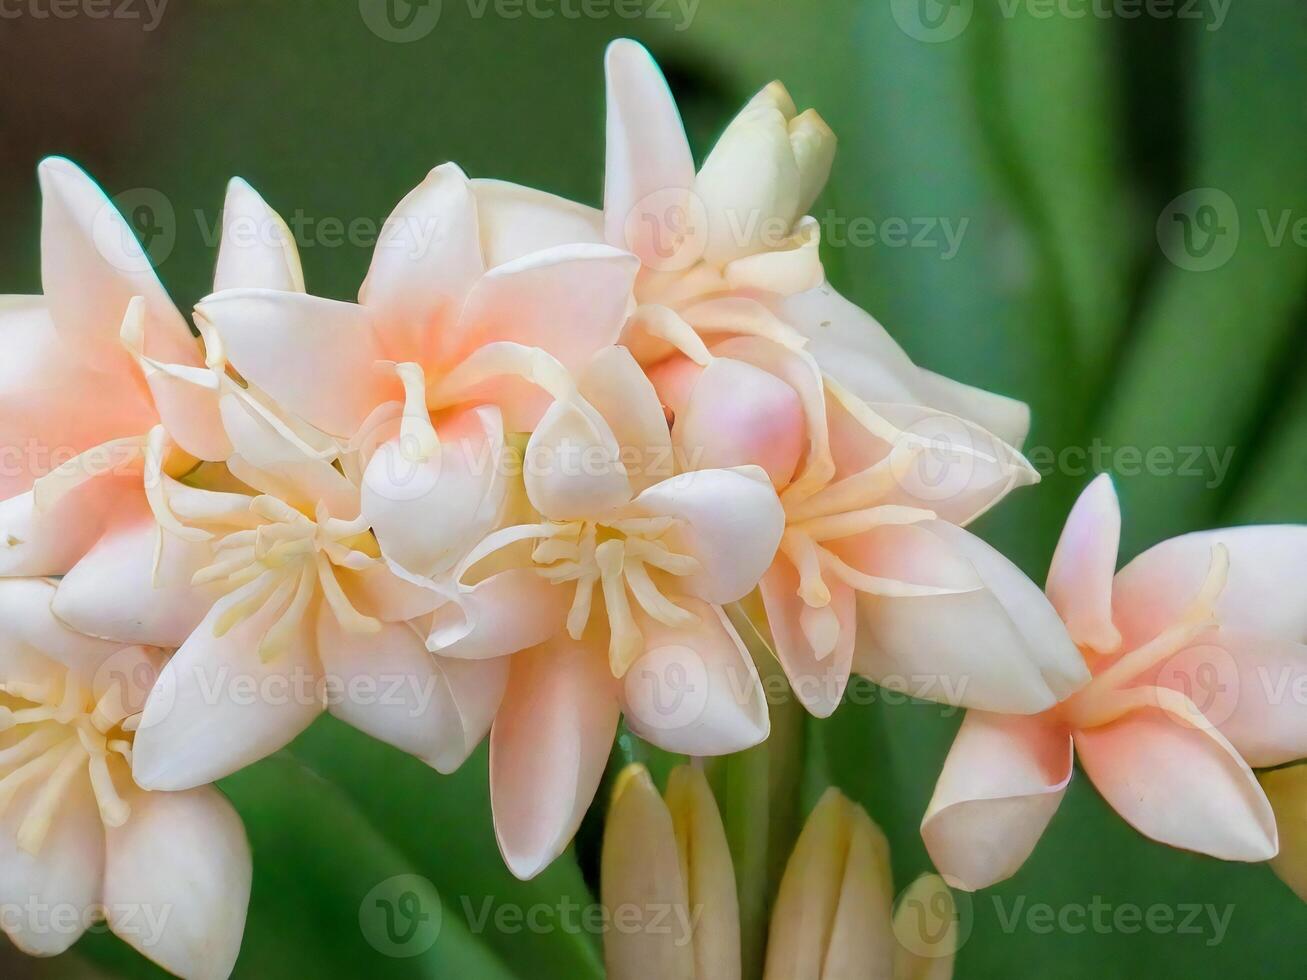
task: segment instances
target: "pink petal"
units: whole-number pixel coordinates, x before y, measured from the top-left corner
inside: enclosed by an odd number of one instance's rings
[[[487,733],[507,682],[509,665],[506,659],[472,662],[433,658],[427,651],[422,637],[407,623],[385,624],[380,634],[346,634],[331,616],[324,616],[318,622],[318,647],[328,685],[329,711],[341,720],[448,773],[457,768]]]
[[[606,766],[619,715],[615,683],[608,670],[606,651],[602,643],[573,641],[564,634],[513,658],[508,687],[490,734],[490,788],[496,834],[505,860],[513,874],[524,880],[534,877],[554,860],[570,842],[594,796]]]
[[[1252,633],[1222,629],[1207,633],[1163,664],[1152,682],[1175,690],[1186,696],[1212,725],[1216,726],[1251,767],[1279,766],[1307,756],[1307,645]]]
[[[230,803],[215,789],[204,787],[177,793],[132,793],[132,815],[124,826],[106,831],[104,895],[112,931],[142,954],[179,977],[229,976],[241,948],[252,879],[252,859],[242,822]]]
[[[51,612],[51,603],[55,595],[55,584],[47,579],[0,579],[0,663],[9,675],[40,681],[57,670],[51,665],[60,665],[73,671],[88,683],[95,677],[97,669],[120,650],[120,645],[84,635],[70,629]]]
[[[622,683],[622,701],[629,728],[639,736],[666,750],[697,756],[720,755],[743,750],[764,741],[770,729],[766,696],[752,659],[736,631],[718,606],[683,598],[681,605],[699,616],[699,625],[685,628],[669,627],[641,615],[638,621],[645,640],[645,652],[629,668]]]
[[[563,521],[596,518],[628,503],[632,496],[632,486],[622,461],[622,448],[605,420],[575,404],[559,401],[549,407],[528,440],[524,457],[524,479],[526,494],[533,508],[550,520]]]
[[[1029,856],[1061,801],[1072,774],[1072,741],[1067,730],[1049,718],[995,714],[969,710],[954,740],[921,825],[923,839],[935,865],[951,885],[971,891],[992,885],[1013,875]]]
[[[258,650],[260,640],[282,611],[286,603],[271,602],[220,637],[214,636],[214,624],[229,604],[240,601],[262,584],[257,580],[216,604],[168,663],[146,705],[134,744],[133,774],[137,783],[147,789],[183,790],[215,781],[284,747],[319,715],[323,708],[319,686],[321,670],[315,655],[312,617],[306,617],[296,641],[269,663],[262,662]]]
[[[77,356],[105,371],[131,370],[127,353],[119,340],[119,328],[132,297],[143,297],[146,309],[145,354],[163,362],[195,366],[201,363],[198,346],[186,323],[169,298],[124,217],[86,173],[66,159],[53,157],[43,160],[38,170],[43,196],[41,244],[43,291],[53,320],[63,340]]]
[[[906,685],[921,697],[970,708],[1016,714],[1034,714],[1049,709],[1090,679],[1082,657],[1043,593],[1003,556],[976,537],[947,523],[932,521],[912,526],[933,534],[957,560],[968,562],[984,587],[954,594],[897,597],[863,594],[859,596],[859,615],[868,635],[855,654],[854,670],[882,684]],[[922,561],[920,557],[910,556],[905,560]]]
[[[638,264],[635,257],[607,246],[583,243],[556,247],[530,254],[492,269],[472,287],[457,328],[445,353],[448,364],[458,362],[482,345],[495,341],[509,341],[546,350],[574,372],[580,373],[597,351],[616,342],[623,326]]]
[[[1307,525],[1265,525],[1190,533],[1158,544],[1128,563],[1115,577],[1113,595],[1115,621],[1129,649],[1147,640],[1176,621],[1198,591],[1208,572],[1213,545],[1222,543],[1229,551],[1229,575],[1214,611],[1223,628],[1296,642],[1307,640],[1307,603],[1302,602],[1302,584],[1307,578]]]
[[[1161,706],[1138,709],[1107,725],[1075,732],[1075,744],[1083,769],[1110,805],[1138,831],[1159,842],[1225,859],[1254,862],[1268,860],[1277,853],[1277,832],[1272,810],[1252,771],[1222,734],[1203,719],[1191,702],[1166,689],[1156,689]]]
[[[36,509],[32,490],[0,502],[0,576],[45,576],[66,574],[108,529],[125,516],[136,514],[141,492],[141,473],[101,474],[65,493],[53,506],[43,510]]]
[[[811,610],[798,595],[799,577],[792,563],[783,555],[779,554],[759,584],[777,656],[798,699],[816,717],[827,718],[840,703],[850,676],[857,630],[855,593],[850,587],[839,581],[826,582],[831,593],[830,606]],[[811,620],[819,618],[826,621],[823,628],[835,630],[835,646],[820,657],[805,627],[805,619]]]
[[[775,492],[763,471],[755,466],[735,469],[711,469],[688,473],[660,482],[639,495],[631,506],[632,513],[649,517],[670,516],[683,521],[667,532],[662,539],[674,552],[693,556],[701,565],[697,572],[676,578],[678,587],[707,602],[721,604],[739,600],[757,585],[776,553],[784,526],[784,513]]]
[[[436,610],[428,640],[428,648],[448,658],[479,660],[500,657],[546,642],[563,630],[572,594],[567,588],[551,583],[528,567],[496,573],[461,591],[457,599]]]
[[[430,367],[440,336],[456,322],[470,287],[484,273],[474,192],[464,172],[451,162],[437,167],[399,203],[383,225],[359,300],[373,315],[386,357],[399,362],[413,361]]]
[[[397,381],[375,364],[385,356],[374,333],[367,311],[359,306],[301,294],[261,289],[235,289],[210,296],[200,303],[195,313],[210,323],[221,337],[233,366],[250,382],[267,393],[284,408],[333,435],[351,437],[376,406],[397,393]]]
[[[1051,562],[1046,588],[1050,600],[1064,620],[1073,639],[1102,653],[1111,653],[1119,648],[1121,637],[1112,621],[1112,582],[1116,567],[1121,525],[1119,502],[1110,476],[1103,474],[1096,478],[1082,493],[1068,517]]]
[[[715,357],[699,375],[683,410],[676,413],[674,433],[679,452],[693,469],[722,468],[751,464],[762,466],[777,489],[785,487],[793,477],[807,445],[805,417],[800,396],[779,377],[745,362],[725,357]]]
[[[610,43],[606,54],[607,114],[604,208],[606,237],[611,244],[633,251],[647,264],[655,266],[667,253],[661,237],[672,229],[662,227],[671,208],[687,207],[695,177],[694,163],[680,116],[665,79],[647,49],[632,40],[620,39]]]
[[[228,185],[222,213],[222,230],[213,288],[214,293],[230,289],[253,288],[293,292],[305,292],[303,272],[294,237],[284,221],[247,182],[240,178],[233,178]]]
[[[6,354],[0,361],[0,459],[0,500],[24,492],[37,479],[71,456],[111,440],[143,433],[158,421],[156,411],[131,369],[109,374],[87,366],[60,338],[41,297],[0,297],[0,333]]]

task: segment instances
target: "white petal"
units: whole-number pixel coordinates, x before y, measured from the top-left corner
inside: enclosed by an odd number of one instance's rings
[[[200,980],[222,980],[231,974],[241,947],[252,880],[252,857],[242,822],[230,803],[216,789],[204,787],[183,792],[135,793],[129,798],[133,813],[125,825],[107,830],[104,893],[111,930],[143,955],[178,976]]]
[[[542,191],[498,180],[474,179],[471,183],[476,195],[482,248],[486,266],[490,268],[513,261],[527,254],[560,245],[585,242],[598,244],[604,241],[603,216],[600,211]]]
[[[240,178],[233,178],[228,185],[222,213],[222,233],[215,274],[213,292],[239,288],[257,288],[302,293],[305,288],[302,268],[293,235],[284,221],[247,182]]]

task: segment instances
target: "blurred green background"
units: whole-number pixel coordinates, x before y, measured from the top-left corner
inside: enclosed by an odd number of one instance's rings
[[[37,160],[61,152],[86,166],[138,221],[165,280],[184,309],[207,292],[225,180],[243,175],[295,226],[311,291],[350,299],[368,265],[371,228],[430,167],[453,158],[472,175],[507,178],[598,205],[603,177],[603,45],[622,34],[647,42],[666,70],[700,158],[740,103],[774,76],[825,116],[842,140],[833,178],[815,210],[827,230],[823,256],[832,282],[879,318],[921,365],[1029,401],[1035,421],[1027,449],[1045,481],[1010,498],[978,530],[1041,581],[1067,506],[1096,469],[1115,473],[1126,513],[1122,560],[1176,532],[1237,522],[1307,520],[1307,6],[1299,0],[898,0],[755,2],[735,0],[436,0],[415,4],[324,0],[110,0],[110,16],[49,17],[49,0],[20,0],[0,21],[0,291],[39,292]],[[490,829],[483,750],[450,778],[325,719],[286,752],[222,784],[243,814],[256,851],[255,892],[238,976],[524,977],[567,980],[601,975],[597,938],[558,910],[590,903],[601,821],[595,813],[570,853],[534,883],[515,883],[502,868]],[[1034,856],[1012,881],[963,901],[973,926],[958,958],[958,976],[1302,976],[1307,910],[1265,867],[1229,865],[1147,843],[1110,812],[1084,778],[1077,779]],[[898,888],[929,865],[916,830],[959,716],[935,705],[900,704],[860,682],[833,720],[817,724],[780,705],[774,742],[714,768],[745,891],[746,935],[763,921],[766,890],[806,808],[830,781],[866,806],[891,836]],[[379,953],[370,890],[395,875],[423,876],[440,892],[415,891],[444,921],[436,943],[408,957]],[[91,935],[68,955],[42,965],[0,950],[2,976],[139,977],[158,973],[110,935]],[[1103,905],[1174,910],[1170,928],[1097,927],[1040,929],[1029,911]],[[613,763],[649,754],[626,736]]]

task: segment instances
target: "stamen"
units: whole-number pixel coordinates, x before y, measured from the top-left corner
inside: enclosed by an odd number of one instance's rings
[[[880,505],[859,510],[813,518],[794,526],[794,530],[801,530],[815,542],[842,539],[887,525],[907,525],[934,519],[937,515],[928,509],[896,505]]]
[[[838,616],[832,606],[813,607],[805,604],[800,611],[800,627],[813,652],[815,659],[820,662],[827,658],[834,650],[838,642],[841,631]]]
[[[53,746],[65,740],[68,736],[65,730],[58,727],[50,726],[35,729],[15,744],[0,751],[0,770],[11,771],[37,757]]]
[[[213,627],[213,637],[222,637],[234,627],[256,613],[278,593],[289,591],[290,581],[282,574],[269,570],[263,570],[254,580],[259,585],[246,596],[229,604],[217,618]]]
[[[89,769],[90,780],[103,823],[110,828],[124,826],[131,813],[131,808],[118,794],[108,767],[107,757],[103,755],[91,755]]]
[[[417,363],[407,362],[395,365],[395,371],[401,382],[404,392],[404,406],[400,429],[400,453],[407,462],[422,462],[428,460],[440,450],[440,440],[431,422],[427,402],[425,374]]]
[[[699,622],[699,617],[691,611],[681,607],[662,594],[650,576],[644,564],[637,559],[632,559],[628,552],[624,570],[626,582],[639,605],[653,618],[668,626],[682,628],[691,626]]]
[[[262,662],[269,663],[288,649],[292,638],[303,620],[313,596],[314,572],[306,563],[300,573],[296,592],[290,604],[264,636],[259,645],[258,652]]]
[[[644,538],[632,537],[626,539],[626,553],[638,558],[644,563],[674,575],[681,576],[693,574],[701,568],[701,563],[693,556],[675,553],[658,543]]]
[[[169,438],[163,426],[158,424],[147,434],[144,455],[144,487],[147,501],[156,520],[162,528],[187,541],[205,541],[211,538],[211,534],[203,529],[183,524],[171,509],[167,491],[169,480],[164,471],[165,460],[170,444]]]
[[[50,774],[71,751],[80,749],[76,738],[64,732],[60,732],[62,738],[51,748],[10,772],[0,780],[0,815],[4,812],[17,792],[30,781]]]
[[[622,574],[624,553],[622,541],[614,539],[605,542],[596,548],[596,558],[601,574],[601,580],[610,630],[610,643],[609,647],[610,667],[615,677],[621,678],[644,650],[643,637],[631,611]]]
[[[783,533],[780,548],[781,552],[790,560],[798,573],[800,579],[798,593],[806,605],[813,607],[822,607],[830,604],[831,594],[823,579],[820,554],[816,543],[804,532],[791,528]]]
[[[366,634],[381,632],[381,624],[379,620],[359,613],[345,594],[337,578],[333,568],[325,556],[319,553],[315,557],[316,566],[324,597],[340,625],[347,633]]]
[[[822,549],[821,560],[823,567],[858,592],[888,597],[913,597],[951,595],[977,591],[980,585],[963,588],[952,588],[923,585],[866,574],[852,567],[828,550]]]
[[[791,524],[801,523],[814,517],[846,512],[879,504],[895,489],[911,461],[896,460],[892,453],[866,469],[828,485],[805,500],[786,506],[787,517]]]
[[[33,856],[38,854],[47,836],[59,803],[66,794],[73,780],[80,772],[88,757],[86,751],[74,740],[70,740],[68,749],[63,751],[52,773],[41,788],[19,827],[16,839],[20,848]]]

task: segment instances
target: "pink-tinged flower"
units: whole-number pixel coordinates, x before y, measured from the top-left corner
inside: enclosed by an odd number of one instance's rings
[[[1015,488],[1035,482],[1038,476],[1016,450],[972,423],[922,406],[866,403],[824,375],[809,353],[758,337],[735,337],[704,348],[701,364],[677,355],[649,369],[664,403],[674,413],[673,439],[678,461],[696,467],[754,464],[764,468],[779,492],[787,520],[780,551],[761,583],[761,595],[776,652],[798,697],[812,713],[824,717],[836,709],[853,670],[881,683],[909,684],[919,695],[971,707],[1030,714],[1047,709],[1087,679],[1080,657],[1040,591],[991,548],[961,529]]]
[[[66,159],[50,158],[38,168],[43,195],[41,244],[43,296],[0,298],[0,328],[5,334],[5,368],[0,375],[0,438],[7,456],[0,464],[0,575],[54,575],[66,573],[103,532],[139,518],[143,460],[152,455],[157,467],[180,473],[200,459],[222,459],[229,450],[218,419],[216,398],[196,340],[166,294],[126,221],[89,177]]]
[[[839,295],[825,280],[818,253],[820,223],[806,214],[828,177],[837,140],[813,109],[798,113],[782,83],[772,82],[753,98],[727,128],[697,174],[679,114],[666,83],[648,51],[633,41],[617,40],[609,48],[606,61],[608,111],[604,227],[607,241],[639,255],[643,265],[634,290],[638,305],[623,339],[646,365],[677,351],[695,358],[704,341],[742,335],[768,338],[792,346],[805,345],[823,371],[868,403],[921,404],[966,419],[1019,448],[1029,429],[1029,410],[1023,403],[955,382],[916,366],[875,319]]]
[[[741,750],[766,738],[769,726],[764,694],[753,662],[722,607],[750,593],[774,556],[784,518],[772,485],[758,467],[708,469],[672,476],[670,433],[654,388],[626,348],[611,347],[599,352],[574,380],[556,361],[521,365],[524,349],[491,344],[468,361],[467,369],[446,379],[451,391],[478,384],[499,370],[531,375],[555,398],[526,443],[522,458],[524,491],[505,526],[483,538],[458,564],[447,582],[433,584],[451,597],[434,615],[428,646],[443,656],[489,662],[513,653],[507,690],[491,731],[491,794],[500,846],[513,872],[530,878],[557,856],[574,834],[601,778],[620,712],[635,733],[671,751],[708,756]]]
[[[40,579],[0,580],[0,903],[7,909],[0,926],[23,952],[47,956],[64,952],[98,919],[107,918],[109,928],[149,958],[180,977],[228,977],[239,952],[251,885],[251,854],[240,819],[223,796],[208,786],[175,793],[148,792],[134,784],[130,771],[141,708],[164,656],[159,650],[92,639],[68,630],[48,611],[54,586]]]
[[[359,441],[336,440],[280,406],[266,391],[228,375],[221,333],[207,319],[201,322],[230,453],[224,467],[202,468],[180,480],[160,473],[150,486],[150,508],[139,522],[105,536],[59,585],[54,611],[84,632],[124,642],[179,648],[162,672],[145,711],[132,762],[136,781],[151,789],[180,790],[212,781],[281,748],[325,710],[447,772],[458,766],[484,735],[507,676],[503,665],[445,661],[431,657],[409,620],[430,610],[440,598],[403,580],[384,560],[361,508],[363,475],[377,443],[412,437],[417,453],[437,435],[425,408],[412,415],[402,402],[384,402],[369,410],[370,425]],[[288,228],[248,186],[233,181],[224,213],[224,237],[218,263],[219,285],[259,282],[263,297],[303,297],[299,263]],[[441,419],[440,435],[469,458],[503,441],[497,411],[480,409]]]
[[[1136,830],[1160,842],[1229,860],[1264,861],[1277,854],[1277,830],[1272,810],[1249,766],[1273,766],[1307,756],[1307,716],[1291,694],[1307,676],[1307,606],[1301,585],[1307,575],[1307,526],[1246,527],[1188,534],[1156,545],[1114,575],[1120,527],[1119,505],[1110,478],[1101,475],[1082,495],[1068,518],[1048,575],[1047,592],[1094,677],[1089,684],[1049,712],[1030,718],[974,711],[966,715],[921,827],[926,844],[939,870],[966,888],[981,888],[1012,875],[1028,856],[1057,807],[1071,776],[1073,750],[1098,791]]]

